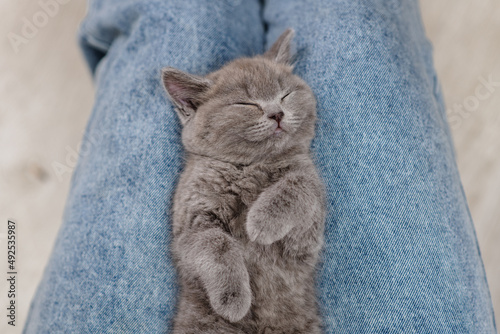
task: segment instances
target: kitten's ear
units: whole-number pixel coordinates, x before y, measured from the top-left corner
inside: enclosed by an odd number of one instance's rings
[[[295,30],[288,28],[276,41],[271,47],[263,56],[267,58],[275,61],[275,62],[287,65],[291,65],[292,54],[291,49],[291,42],[295,34]]]
[[[189,74],[171,67],[167,67],[162,69],[162,81],[169,97],[176,107],[177,113],[183,125],[193,116],[197,109],[202,104],[204,93],[209,89],[212,84],[210,80],[202,77]]]

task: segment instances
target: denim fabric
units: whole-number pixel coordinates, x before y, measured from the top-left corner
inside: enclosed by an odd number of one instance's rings
[[[24,333],[168,333],[175,310],[177,289],[175,271],[169,256],[171,199],[182,164],[179,123],[160,83],[160,69],[167,65],[202,75],[237,57],[261,53],[287,26],[296,29],[296,73],[308,82],[317,96],[319,121],[312,149],[328,190],[328,213],[325,244],[317,280],[325,333],[496,333],[492,307],[472,222],[458,175],[443,102],[432,64],[430,43],[425,38],[416,1],[376,0],[295,1],[285,0],[168,1],[140,0],[93,0],[81,29],[81,42],[97,85],[96,101],[82,145],[82,153],[73,178],[64,218],[53,253],[31,308]]]

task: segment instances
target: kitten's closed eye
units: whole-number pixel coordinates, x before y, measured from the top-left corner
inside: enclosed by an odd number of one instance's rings
[[[252,106],[256,107],[260,109],[261,109],[260,105],[256,104],[257,103],[245,102],[237,102],[232,105],[235,105]]]
[[[235,102],[237,103],[233,103],[233,105],[252,106],[259,108],[261,111],[262,109],[262,108],[259,104],[251,102]],[[281,101],[282,103],[285,99],[286,98],[290,96],[294,91],[289,91],[289,92],[285,94],[285,95],[281,97]]]
[[[251,102],[238,102],[231,104],[234,106],[247,107],[251,107],[253,109],[260,110],[258,111],[263,112],[263,110],[261,106],[259,104]]]
[[[286,98],[292,93],[294,92],[292,91],[289,92],[282,97],[281,99],[282,103],[285,99]]]

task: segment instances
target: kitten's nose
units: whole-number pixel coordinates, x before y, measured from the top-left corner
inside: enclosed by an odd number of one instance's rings
[[[276,120],[278,123],[283,119],[284,115],[285,114],[281,111],[278,111],[280,112],[270,114],[269,116],[268,114],[268,118]]]

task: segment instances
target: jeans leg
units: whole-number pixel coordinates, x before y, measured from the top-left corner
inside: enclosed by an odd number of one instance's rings
[[[170,237],[170,210],[172,195],[182,164],[179,122],[166,97],[161,81],[161,67],[171,66],[197,74],[205,74],[234,58],[262,52],[264,42],[259,1],[230,0],[209,2],[198,0],[155,1],[97,0],[91,2],[88,15],[81,28],[81,40],[87,60],[95,74],[96,88],[96,101],[83,141],[78,165],[73,177],[62,226],[49,263],[32,304],[24,333],[163,333],[169,330],[176,302],[176,278],[169,251]]]
[[[319,168],[327,184],[329,210],[326,231],[326,241],[318,281],[320,300],[326,333],[496,333],[490,296],[473,226],[457,170],[443,103],[432,62],[431,48],[422,27],[417,1],[377,0],[324,0],[312,1],[266,0],[263,19],[268,26],[268,46],[287,27],[295,28],[297,52],[296,72],[308,82],[317,96],[319,119],[313,147]]]

